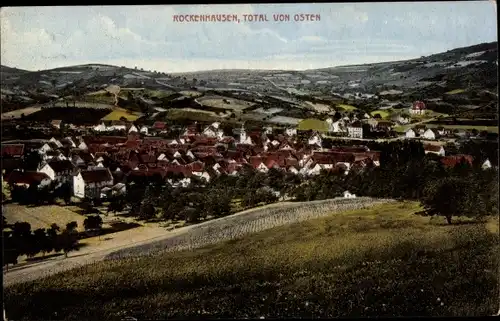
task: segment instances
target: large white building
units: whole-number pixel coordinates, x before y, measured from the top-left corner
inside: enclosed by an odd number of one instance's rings
[[[348,136],[352,138],[363,138],[363,130],[362,125],[360,121],[356,121],[347,126],[348,132]]]

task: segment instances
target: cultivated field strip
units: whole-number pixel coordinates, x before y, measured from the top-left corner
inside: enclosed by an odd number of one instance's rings
[[[217,220],[194,226],[185,233],[169,238],[134,247],[123,249],[109,254],[105,259],[118,259],[128,257],[132,257],[184,250],[189,250],[224,241],[241,237],[245,235],[292,223],[299,222],[332,214],[332,212],[362,209],[376,204],[390,202],[395,200],[362,197],[354,199],[348,199],[340,198],[302,203],[287,203],[279,207],[265,208],[238,215],[230,216]]]

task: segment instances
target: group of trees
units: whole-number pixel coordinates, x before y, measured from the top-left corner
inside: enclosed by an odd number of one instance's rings
[[[160,218],[166,220],[184,220],[188,222],[197,222],[208,217],[222,217],[230,214],[235,210],[276,202],[278,198],[277,192],[290,192],[296,184],[301,183],[301,177],[272,168],[268,173],[263,173],[247,168],[238,176],[222,175],[211,179],[209,183],[195,177],[191,178],[190,186],[174,188],[160,179],[147,183],[139,181],[128,184],[126,196],[112,199],[107,211],[120,212],[129,207],[129,214],[145,220]]]
[[[11,226],[11,231],[3,229],[4,255],[4,266],[11,264],[16,264],[19,256],[24,255],[28,257],[33,257],[40,253],[44,255],[51,252],[57,253],[63,251],[66,257],[69,252],[78,249],[78,241],[77,222],[71,222],[67,224],[65,229],[61,231],[60,227],[54,223],[47,229],[40,228],[32,231],[30,223],[24,222],[17,222]],[[3,217],[4,224],[6,219]]]

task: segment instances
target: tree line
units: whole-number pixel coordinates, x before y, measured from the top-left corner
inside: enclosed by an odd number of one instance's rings
[[[63,230],[55,223],[51,224],[49,228],[40,228],[33,230],[31,226],[28,222],[17,222],[11,225],[7,224],[6,218],[2,215],[3,223],[4,261],[3,265],[8,268],[9,264],[16,264],[20,255],[26,255],[29,259],[39,254],[45,255],[52,252],[56,253],[63,252],[66,258],[69,252],[78,250],[79,246],[78,241],[81,237],[77,230],[78,225],[76,221],[69,222]],[[102,219],[99,215],[87,217],[84,221],[84,226],[86,230],[96,230],[102,227]],[[9,227],[12,230],[5,229]]]

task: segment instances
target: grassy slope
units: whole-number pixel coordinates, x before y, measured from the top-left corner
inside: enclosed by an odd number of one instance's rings
[[[326,316],[423,315],[490,315],[496,312],[498,293],[494,250],[498,250],[498,223],[445,226],[439,221],[412,215],[420,209],[414,202],[381,205],[360,211],[340,213],[328,217],[272,229],[241,239],[218,244],[194,251],[187,251],[152,257],[99,263],[34,282],[14,286],[5,290],[5,300],[9,318],[20,319],[62,318],[67,319],[106,319],[129,315],[140,318],[157,318],[198,316],[257,317],[285,316],[310,317]]]
[[[142,114],[135,112],[131,112],[125,109],[114,107],[114,110],[101,119],[104,120],[120,120],[121,117],[125,117],[128,121],[133,121],[137,120],[140,116]]]
[[[338,104],[335,106],[343,108],[346,111],[352,111],[357,110],[357,108],[351,105],[347,104]]]
[[[328,122],[317,119],[313,119],[311,118],[309,119],[305,119],[300,122],[299,121],[298,128],[296,129],[303,130],[314,130],[324,132],[328,132],[329,129]]]

